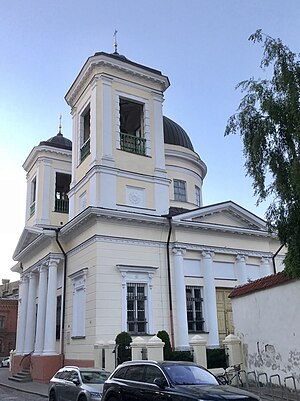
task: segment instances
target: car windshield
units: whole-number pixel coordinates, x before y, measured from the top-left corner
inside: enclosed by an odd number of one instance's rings
[[[178,385],[217,385],[219,384],[215,377],[211,373],[200,367],[195,365],[176,365],[170,364],[163,367],[170,378],[173,384]]]
[[[88,384],[102,384],[106,381],[110,374],[109,372],[101,371],[90,371],[86,370],[81,372],[81,375],[83,383]]]

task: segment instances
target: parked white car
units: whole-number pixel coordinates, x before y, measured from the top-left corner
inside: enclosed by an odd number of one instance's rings
[[[1,362],[1,367],[8,367],[9,369],[10,365],[10,357],[4,357]]]

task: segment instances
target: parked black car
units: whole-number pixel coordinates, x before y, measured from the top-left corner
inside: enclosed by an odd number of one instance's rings
[[[243,390],[229,386],[224,385],[220,385],[215,376],[205,369],[191,362],[180,362],[166,361],[160,362],[143,360],[126,362],[118,366],[112,374],[104,384],[102,401],[199,401],[208,400],[212,401],[216,400],[221,401],[227,400],[234,401],[258,401],[259,397]]]

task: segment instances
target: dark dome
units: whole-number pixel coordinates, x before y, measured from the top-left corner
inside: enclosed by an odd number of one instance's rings
[[[59,132],[56,136],[52,137],[46,141],[42,141],[39,145],[44,145],[59,148],[68,150],[72,150],[72,141],[66,138]]]
[[[195,151],[194,150],[193,146],[189,137],[182,127],[170,119],[164,116],[163,117],[163,121],[164,139],[164,143],[168,144],[181,146],[189,149],[193,151]]]

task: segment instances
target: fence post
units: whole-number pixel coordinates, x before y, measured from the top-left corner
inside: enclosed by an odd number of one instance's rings
[[[163,354],[163,349],[165,344],[159,337],[155,336],[153,336],[148,342],[146,346],[147,347],[147,351],[148,359],[151,360],[156,360],[161,361],[164,359]]]
[[[115,353],[113,352],[115,349],[115,344],[116,344],[114,340],[110,340],[104,345],[105,359],[105,370],[112,372],[115,368]]]
[[[145,348],[146,343],[144,339],[141,337],[137,337],[130,343],[132,354],[132,360],[141,360],[142,358],[143,352],[143,348]]]
[[[101,341],[97,341],[94,345],[94,367],[97,368],[103,368],[103,361],[102,354],[104,347],[104,341],[100,340]]]
[[[195,363],[207,368],[207,361],[206,348],[207,342],[203,337],[199,335],[195,335],[190,341],[189,343],[192,348],[194,361]]]
[[[223,344],[225,345],[225,349],[228,356],[228,365],[231,366],[237,365],[243,363],[243,357],[241,341],[238,337],[232,334],[230,334],[224,339]]]

